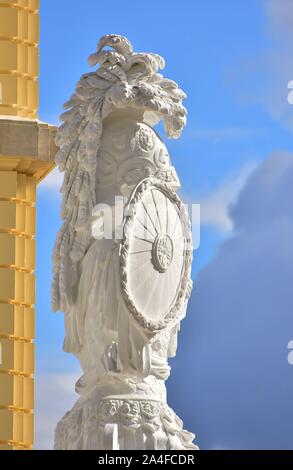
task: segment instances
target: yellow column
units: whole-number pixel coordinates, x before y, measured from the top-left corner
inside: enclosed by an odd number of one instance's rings
[[[31,449],[34,438],[34,375],[35,271],[36,191],[37,183],[49,173],[54,166],[54,157],[56,150],[54,143],[55,127],[37,121],[38,101],[38,52],[39,30],[39,0],[0,0],[0,450],[19,449]]]
[[[0,443],[2,448],[14,447],[18,448],[25,447],[30,448],[33,442],[33,385],[34,359],[34,326],[35,280],[34,276],[35,262],[35,211],[36,179],[13,171],[0,171],[0,346],[1,350],[0,371]]]
[[[38,53],[39,31],[39,0],[0,0],[0,110],[1,114],[33,118],[37,118],[38,104]]]

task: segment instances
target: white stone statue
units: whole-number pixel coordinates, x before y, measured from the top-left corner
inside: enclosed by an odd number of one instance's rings
[[[64,175],[62,215],[64,222],[57,238],[54,253],[54,278],[52,290],[53,309],[65,312],[65,335],[64,349],[77,357],[84,373],[75,386],[80,399],[58,424],[55,435],[55,449],[196,449],[193,434],[184,430],[181,421],[167,405],[165,382],[170,372],[168,358],[176,355],[177,336],[191,290],[190,272],[192,255],[190,228],[188,215],[176,192],[180,184],[164,143],[151,126],[163,120],[168,137],[178,138],[186,122],[186,111],[182,104],[185,95],[173,81],[164,78],[157,70],[164,68],[164,61],[159,55],[148,53],[134,53],[131,43],[124,37],[108,34],[100,40],[96,53],[90,56],[89,64],[101,66],[95,71],[82,76],[71,99],[65,105],[66,111],[62,116],[63,123],[57,135],[57,143],[60,148],[56,161]]]

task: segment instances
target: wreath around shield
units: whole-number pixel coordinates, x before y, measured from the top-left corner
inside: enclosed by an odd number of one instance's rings
[[[137,185],[130,197],[125,210],[123,229],[123,237],[120,247],[120,282],[122,295],[128,310],[138,325],[147,333],[152,335],[164,329],[181,320],[185,312],[184,311],[185,304],[191,293],[192,283],[190,276],[192,259],[192,248],[190,222],[188,213],[182,202],[175,192],[165,183],[155,178],[146,178]],[[139,308],[131,292],[129,278],[130,280],[130,273],[131,255],[140,253],[131,252],[132,242],[134,238],[134,227],[138,220],[137,214],[139,206],[142,207],[143,201],[148,191],[153,191],[165,198],[166,204],[166,215],[168,215],[168,206],[174,213],[174,208],[177,213],[181,231],[183,248],[182,253],[182,263],[181,270],[176,273],[179,278],[178,286],[174,294],[174,298],[167,310],[160,313],[160,318],[153,320],[146,315],[142,308]],[[150,249],[153,272],[157,271],[162,274],[168,269],[174,255],[173,241],[171,236],[164,232],[158,233]]]

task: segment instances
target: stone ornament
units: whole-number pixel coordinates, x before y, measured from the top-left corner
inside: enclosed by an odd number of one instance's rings
[[[133,449],[148,450],[152,449],[167,450],[194,450],[195,446],[191,442],[192,434],[183,430],[183,423],[165,403],[153,400],[120,400],[115,398],[100,401],[98,407],[80,409],[70,413],[58,424],[57,433],[60,437],[56,444],[56,450],[104,449],[108,450]]]
[[[65,319],[64,350],[74,354],[81,364],[82,374],[75,387],[80,399],[57,425],[55,436],[55,449],[196,449],[193,434],[184,430],[181,421],[167,405],[165,382],[170,373],[168,358],[176,355],[177,337],[181,321],[184,317],[192,286],[190,275],[192,256],[190,225],[187,211],[176,193],[180,183],[165,145],[152,126],[162,120],[169,137],[178,138],[186,122],[186,111],[182,104],[185,95],[173,81],[164,78],[158,71],[164,67],[164,60],[156,54],[134,52],[131,44],[126,38],[115,35],[106,35],[100,41],[96,51],[89,60],[91,66],[99,65],[98,69],[81,77],[62,117],[63,123],[58,131],[56,141],[60,148],[56,161],[64,175],[62,216],[63,224],[57,238],[54,251],[54,276],[52,288],[53,310],[63,310]]]

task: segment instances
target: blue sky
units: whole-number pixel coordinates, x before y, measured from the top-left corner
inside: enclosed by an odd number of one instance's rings
[[[187,94],[188,124],[180,140],[167,142],[171,157],[181,179],[183,198],[202,205],[201,244],[194,261],[193,274],[196,287],[191,301],[187,319],[183,322],[177,358],[172,361],[173,371],[168,384],[170,402],[186,423],[186,427],[195,432],[201,448],[251,448],[261,446],[291,448],[287,435],[291,430],[290,392],[293,386],[293,372],[286,360],[286,342],[293,338],[293,323],[286,313],[291,301],[288,291],[277,290],[268,305],[282,305],[284,321],[278,335],[272,330],[268,339],[261,335],[261,325],[267,324],[264,316],[249,334],[244,324],[245,345],[230,339],[237,337],[242,320],[233,320],[244,305],[240,285],[230,287],[232,279],[243,276],[255,279],[246,292],[251,304],[245,315],[253,317],[267,307],[262,302],[268,295],[262,284],[256,294],[254,288],[258,283],[257,271],[272,250],[265,219],[278,226],[283,217],[265,210],[268,219],[255,215],[244,217],[243,225],[237,225],[243,214],[253,214],[257,199],[265,209],[269,200],[273,206],[275,189],[283,187],[284,169],[288,168],[292,151],[293,109],[287,102],[287,83],[293,76],[293,6],[291,0],[183,0],[179,3],[172,0],[138,2],[127,0],[108,3],[99,1],[43,0],[41,10],[41,34],[40,119],[55,124],[80,75],[88,71],[87,56],[95,50],[99,37],[107,33],[123,34],[129,38],[137,51],[152,51],[160,54],[167,60],[164,75],[176,81]],[[70,391],[79,372],[78,364],[72,357],[62,352],[63,330],[62,314],[52,314],[50,308],[51,252],[59,224],[59,176],[55,173],[39,186],[37,230],[38,243],[37,266],[37,447],[51,447],[54,424],[71,405],[74,398]],[[275,371],[282,383],[282,389],[264,379],[267,387],[273,389],[270,396],[264,391],[256,397],[245,393],[247,386],[252,390],[263,363],[263,372],[269,374],[269,362],[273,360]],[[281,269],[281,276],[276,276],[275,285],[281,285],[290,271],[290,248],[286,254],[276,251],[273,263]],[[279,176],[273,189],[268,185],[258,192],[260,182],[270,180],[270,173]],[[242,274],[241,249],[247,249],[248,271]],[[258,364],[258,355],[266,342],[271,353]],[[250,360],[250,369],[232,363],[237,354],[245,361]],[[293,199],[289,191],[281,195],[276,204]],[[213,361],[213,354],[221,359],[223,376]],[[278,407],[282,400],[282,425],[278,428]],[[262,402],[276,410],[276,415],[264,412]],[[275,426],[279,433],[268,433],[267,426]],[[187,366],[191,369],[188,380],[182,372]],[[279,311],[271,310],[271,325]],[[252,201],[247,195],[248,187],[256,199]],[[233,399],[226,399],[232,389],[236,395]],[[273,232],[277,240],[284,232]],[[221,322],[216,315],[217,309],[223,316]],[[248,384],[241,383],[242,376],[247,377]],[[263,221],[263,225],[253,223],[258,218]],[[232,380],[239,375],[238,386]],[[219,292],[220,279],[224,289]],[[231,203],[235,208],[229,212]],[[288,261],[288,272],[284,267]]]

